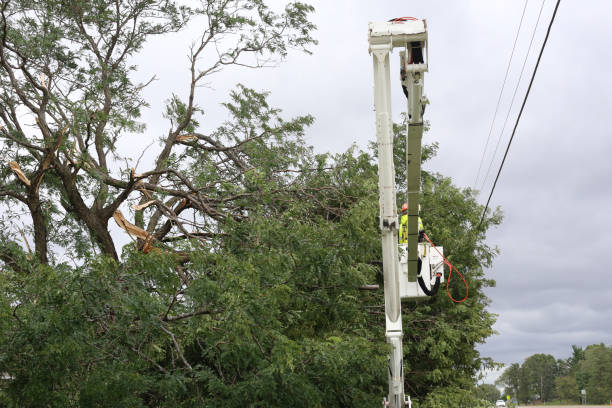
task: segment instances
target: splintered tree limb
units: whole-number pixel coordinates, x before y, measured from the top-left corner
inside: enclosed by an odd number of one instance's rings
[[[29,187],[31,186],[31,182],[21,169],[18,163],[14,161],[11,161],[8,163],[10,167],[17,176],[25,185]]]
[[[184,134],[176,137],[176,141],[179,142],[190,142],[197,141],[198,139],[196,135],[190,134]]]
[[[124,229],[132,238],[136,238],[140,249],[145,253],[148,253],[154,251],[158,252],[161,250],[152,246],[151,243],[156,239],[155,235],[150,233],[139,227],[129,222],[123,215],[120,210],[116,210],[113,215],[113,218],[120,228]],[[155,203],[159,206],[161,204]]]
[[[25,200],[21,200],[27,205],[31,215],[34,232],[34,238],[35,248],[41,263],[48,263],[48,249],[47,245],[48,237],[48,232],[45,217],[43,213],[40,199],[38,189],[44,170],[34,174],[36,185],[33,186],[29,179],[23,172],[15,161],[10,161],[9,165],[22,183],[26,185],[27,193]]]
[[[143,210],[156,202],[156,200],[151,200],[147,202],[139,205],[132,205],[131,208],[137,211]]]
[[[119,227],[125,230],[129,235],[146,241],[151,239],[150,234],[144,230],[129,222],[123,215],[120,210],[116,210],[113,215],[113,218]]]
[[[130,171],[130,180],[127,182],[119,182],[123,190],[115,199],[111,204],[102,209],[102,215],[105,217],[110,217],[129,196],[135,189],[141,189],[144,185],[143,180],[153,175],[160,175],[168,172],[168,170],[152,171],[141,174],[135,174],[133,167]],[[140,205],[145,205],[144,200],[141,199]],[[108,185],[112,185],[111,183],[107,183]],[[106,178],[110,180],[110,177]]]
[[[188,97],[184,100],[176,98],[178,110],[170,113],[171,124],[151,172],[133,173],[128,181],[113,177],[115,160],[120,160],[121,152],[115,150],[116,141],[127,134],[138,120],[137,109],[145,103],[140,92],[145,85],[131,83],[126,61],[150,35],[170,32],[185,25],[189,19],[177,10],[160,9],[156,2],[144,5],[115,1],[114,6],[104,10],[105,29],[90,24],[88,13],[93,11],[74,4],[45,16],[51,27],[62,23],[54,17],[68,18],[74,28],[64,40],[77,46],[79,53],[63,53],[64,44],[52,42],[41,44],[42,53],[24,47],[25,40],[39,41],[46,33],[18,32],[21,19],[45,10],[43,3],[25,9],[16,1],[0,0],[0,70],[5,74],[0,82],[0,123],[6,127],[0,131],[0,139],[9,142],[10,157],[23,157],[23,153],[29,154],[28,162],[17,159],[11,171],[17,176],[9,191],[0,190],[0,195],[18,199],[28,205],[33,218],[36,244],[56,239],[39,226],[55,227],[51,213],[40,199],[60,199],[60,204],[68,215],[84,228],[104,253],[118,259],[113,240],[108,230],[108,221],[112,218],[149,250],[154,239],[174,235],[202,239],[213,236],[211,225],[219,226],[229,218],[240,220],[247,218],[249,201],[242,178],[260,157],[244,145],[255,140],[285,134],[300,134],[299,128],[270,125],[278,116],[273,109],[251,112],[253,125],[245,127],[241,117],[233,114],[230,124],[209,135],[200,134],[194,116],[200,111],[196,103],[196,88],[211,74],[230,64],[246,66],[245,55],[271,54],[256,58],[253,67],[260,67],[269,57],[286,55],[285,45],[303,48],[312,41],[309,34],[313,27],[295,24],[291,11],[278,16],[261,13],[227,26],[224,20],[233,13],[249,13],[240,0],[236,10],[225,10],[229,3],[221,2],[209,10],[208,25],[189,55]],[[135,190],[142,192],[133,223],[114,215],[131,196]],[[22,110],[35,121],[40,135],[33,136],[19,124]],[[202,57],[209,49],[217,57],[201,68]],[[240,34],[235,44],[221,44],[220,40],[231,34]],[[73,67],[89,64],[93,70],[81,76]],[[186,153],[175,154],[179,143],[189,145]],[[209,160],[203,168],[192,167],[194,160]],[[159,25],[149,26],[150,18],[163,20]],[[209,185],[217,177],[222,185]],[[156,209],[145,214],[144,210],[152,206]]]

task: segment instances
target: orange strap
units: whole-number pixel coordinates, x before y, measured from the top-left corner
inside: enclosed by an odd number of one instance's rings
[[[449,274],[446,285],[446,291],[448,296],[453,302],[458,303],[464,302],[468,298],[469,288],[467,283],[464,277],[444,256],[436,247],[426,234],[423,234],[425,238],[438,253],[443,258],[444,262],[449,268]],[[454,269],[463,281],[466,288],[466,293],[464,298],[460,300],[456,300],[449,292],[449,283]]]

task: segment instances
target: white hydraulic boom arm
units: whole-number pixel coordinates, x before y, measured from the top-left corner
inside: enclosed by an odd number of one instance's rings
[[[373,57],[374,79],[374,94],[376,117],[376,131],[378,150],[380,224],[382,239],[383,269],[386,324],[386,337],[392,348],[389,360],[389,395],[384,401],[385,406],[399,408],[410,404],[410,399],[405,400],[403,368],[401,298],[418,299],[434,294],[443,278],[442,248],[438,247],[439,251],[431,251],[429,244],[419,242],[418,222],[420,179],[421,140],[423,131],[423,115],[427,101],[423,93],[424,74],[427,70],[427,34],[425,21],[409,17],[384,22],[369,23],[369,50]],[[400,66],[401,84],[407,98],[408,124],[406,145],[408,222],[407,227],[407,243],[398,246],[398,222],[393,151],[390,69],[390,51],[400,46]]]

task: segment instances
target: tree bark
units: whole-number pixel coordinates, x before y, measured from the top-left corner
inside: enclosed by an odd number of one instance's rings
[[[34,231],[34,238],[35,250],[40,262],[44,264],[48,263],[48,251],[47,240],[48,232],[46,223],[42,209],[40,200],[37,194],[29,194],[27,204],[31,214]]]
[[[78,190],[75,179],[68,168],[66,167],[56,158],[54,162],[57,173],[61,178],[66,196],[73,210],[73,214],[84,223],[104,254],[111,256],[113,259],[118,260],[118,256],[111,236],[108,230],[108,222],[109,218],[105,216],[103,210],[98,211],[88,208]]]

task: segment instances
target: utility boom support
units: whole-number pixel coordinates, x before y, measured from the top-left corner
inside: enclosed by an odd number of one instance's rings
[[[423,113],[428,102],[423,93],[423,78],[427,68],[427,34],[425,21],[413,18],[403,18],[385,22],[369,23],[369,50],[373,57],[374,85],[374,102],[376,114],[376,130],[378,155],[380,222],[382,246],[386,325],[386,337],[392,348],[389,360],[389,393],[383,404],[388,407],[399,408],[410,404],[410,399],[405,401],[403,364],[401,302],[402,298],[417,299],[432,294],[435,290],[430,292],[433,276],[437,275],[436,290],[440,283],[441,260],[430,256],[432,251],[429,245],[418,242],[418,224],[419,208],[421,141],[423,130]],[[408,124],[406,145],[408,221],[407,230],[408,235],[407,244],[398,245],[398,230],[400,226],[398,221],[393,150],[391,91],[389,54],[396,47],[401,47],[400,58],[400,70],[403,90],[408,100]]]
[[[418,235],[419,200],[421,165],[421,145],[423,130],[423,114],[427,99],[423,96],[424,79],[424,73],[427,68],[427,64],[418,64],[425,67],[423,71],[411,70],[406,69],[411,67],[410,61],[413,53],[407,44],[407,50],[400,52],[400,71],[402,75],[402,86],[407,90],[408,110],[408,120],[406,133],[407,137],[406,144],[407,182],[408,226],[408,241],[407,246],[408,260],[408,281],[413,282],[417,281],[417,271],[418,253],[417,249]]]

